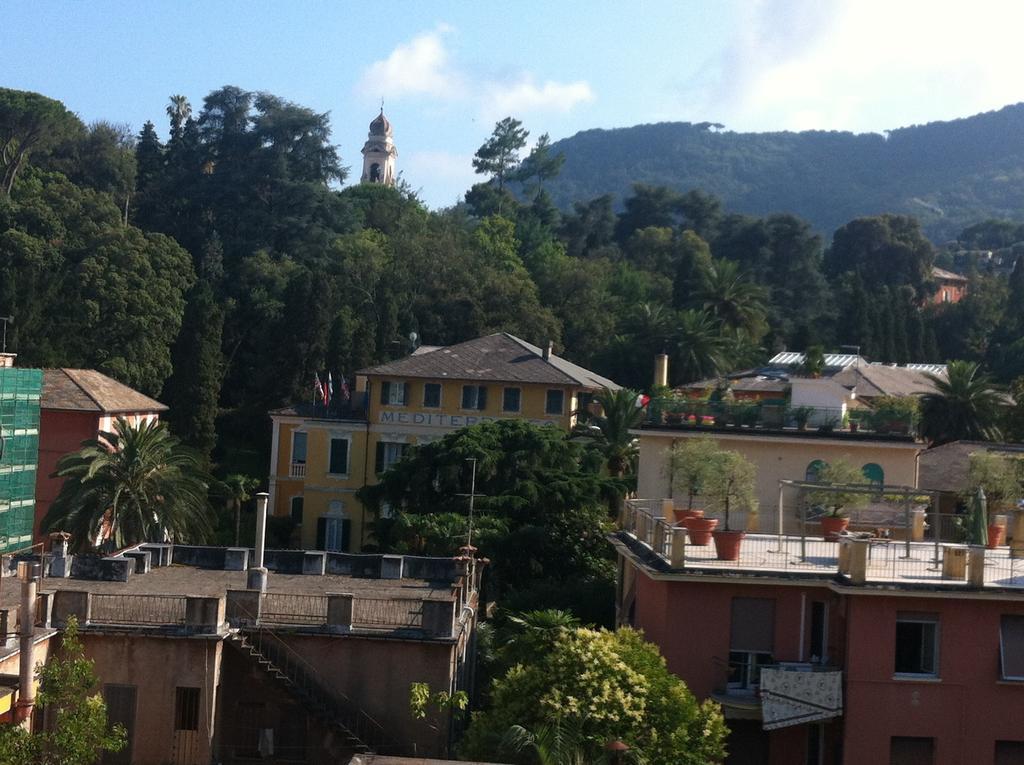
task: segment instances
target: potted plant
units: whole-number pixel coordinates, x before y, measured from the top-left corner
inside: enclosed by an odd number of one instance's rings
[[[876,398],[873,403],[875,428],[876,432],[894,434],[908,434],[918,418],[918,398],[911,396],[897,396],[889,395]]]
[[[1006,513],[1016,507],[1016,501],[1024,495],[1024,460],[1014,457],[1000,455],[985,451],[981,451],[970,454],[967,483],[964,493],[965,500],[969,500],[976,495],[978,488],[983,489],[988,507],[992,510],[991,519],[987,524],[988,548],[994,548],[1005,543],[1006,531]]]
[[[717,520],[708,518],[708,523],[694,523],[691,529],[690,519],[703,519],[704,510],[694,507],[695,499],[701,492],[706,479],[707,468],[712,455],[719,451],[716,443],[706,435],[695,438],[684,438],[673,446],[668,464],[671,472],[671,483],[674,493],[685,493],[686,499],[685,509],[676,511],[677,522],[686,527],[690,536],[690,543],[705,545],[710,542],[710,532],[717,524]]]
[[[791,409],[791,414],[798,430],[806,430],[808,425],[809,419],[814,410],[810,407],[805,406],[802,406]]]
[[[757,502],[755,495],[756,466],[737,452],[728,450],[720,450],[709,460],[704,481],[703,495],[709,505],[721,511],[724,517],[724,529],[712,531],[718,560],[733,561],[739,558],[742,541],[747,533],[743,530],[733,529],[731,525],[731,512],[738,511],[756,512]]]
[[[862,485],[867,487],[870,483],[861,469],[842,459],[822,467],[818,473],[817,483],[831,490],[810,491],[807,498],[810,503],[824,508],[824,513],[820,518],[822,533],[826,541],[836,541],[849,525],[848,508],[865,504],[870,500],[870,493],[852,490]],[[851,487],[850,491],[842,491],[842,487]]]

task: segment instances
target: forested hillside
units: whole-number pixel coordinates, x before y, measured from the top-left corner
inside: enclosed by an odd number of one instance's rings
[[[170,139],[162,143],[151,121],[137,131],[106,122],[85,125],[63,105],[42,95],[0,89],[0,315],[14,316],[7,339],[23,365],[95,367],[169,404],[172,429],[217,464],[231,466],[241,449],[252,453],[251,472],[262,472],[269,440],[269,409],[311,398],[314,375],[348,376],[364,367],[409,353],[412,331],[426,344],[448,344],[503,330],[538,344],[552,339],[561,354],[633,389],[650,388],[654,354],[668,352],[673,385],[761,363],[775,350],[856,344],[869,359],[895,362],[964,359],[982,362],[1004,384],[1024,375],[1024,259],[1009,277],[975,270],[967,298],[953,306],[928,306],[936,251],[911,216],[885,215],[850,220],[828,242],[796,215],[739,215],[702,190],[680,193],[660,186],[635,186],[617,213],[609,196],[577,199],[561,213],[545,190],[557,181],[563,160],[545,139],[526,157],[527,127],[509,117],[498,124],[473,163],[482,178],[452,210],[430,211],[407,189],[370,185],[336,189],[345,172],[326,116],[269,94],[227,87],[211,92],[195,110],[183,96],[172,97],[166,111]],[[1014,237],[1020,223],[994,221],[968,232],[970,241]]]
[[[589,130],[555,143],[553,148],[567,157],[561,175],[547,186],[556,204],[564,210],[577,200],[612,194],[619,207],[634,183],[662,185],[681,191],[697,188],[720,197],[729,209],[750,214],[792,213],[809,221],[816,230],[828,236],[841,224],[856,217],[886,212],[910,214],[919,219],[926,234],[937,244],[953,237],[962,229],[985,218],[1021,218],[1024,211],[1024,104],[1020,104],[962,119],[901,128],[884,135],[818,131],[758,133],[735,133],[708,123],[662,123],[611,130]]]

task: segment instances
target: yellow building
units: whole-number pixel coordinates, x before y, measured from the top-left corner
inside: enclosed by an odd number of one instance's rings
[[[459,428],[497,419],[516,418],[569,431],[575,423],[577,411],[586,406],[592,394],[604,388],[617,389],[617,384],[551,353],[504,332],[445,347],[422,347],[404,358],[357,372],[352,399],[341,406],[299,405],[272,411],[273,437],[269,484],[273,514],[292,517],[299,526],[299,547],[358,552],[370,536],[370,520],[354,494],[360,487],[377,482],[377,476],[399,460],[412,445],[426,443]]]

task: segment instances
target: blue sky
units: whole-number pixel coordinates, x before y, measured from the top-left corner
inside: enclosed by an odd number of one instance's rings
[[[451,204],[474,181],[470,159],[498,119],[510,113],[523,121],[534,137],[546,131],[556,140],[586,129],[672,120],[721,122],[732,130],[822,129],[877,130],[967,115],[1024,100],[1020,35],[1024,5],[1009,2],[877,0],[615,1],[607,0],[487,2],[306,2],[302,0],[90,2],[3,0],[4,60],[0,85],[41,92],[62,101],[85,120],[105,119],[138,128],[149,118],[166,132],[164,110],[169,94],[186,94],[198,111],[205,93],[226,84],[267,91],[331,115],[334,141],[358,178],[360,149],[382,96],[394,128],[401,172],[431,206]]]

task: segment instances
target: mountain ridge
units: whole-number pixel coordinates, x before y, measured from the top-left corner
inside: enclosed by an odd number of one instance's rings
[[[668,186],[683,192],[696,187],[720,197],[729,211],[760,215],[789,212],[807,220],[826,235],[855,217],[889,212],[916,215],[932,240],[947,241],[967,226],[989,217],[1024,219],[1024,102],[971,116],[902,127],[880,133],[824,130],[743,132],[716,129],[716,123],[664,122],[609,129],[592,128],[553,143],[553,149],[567,156],[561,175],[544,186],[560,208],[568,209],[572,204],[611,192],[620,206],[634,182]]]

